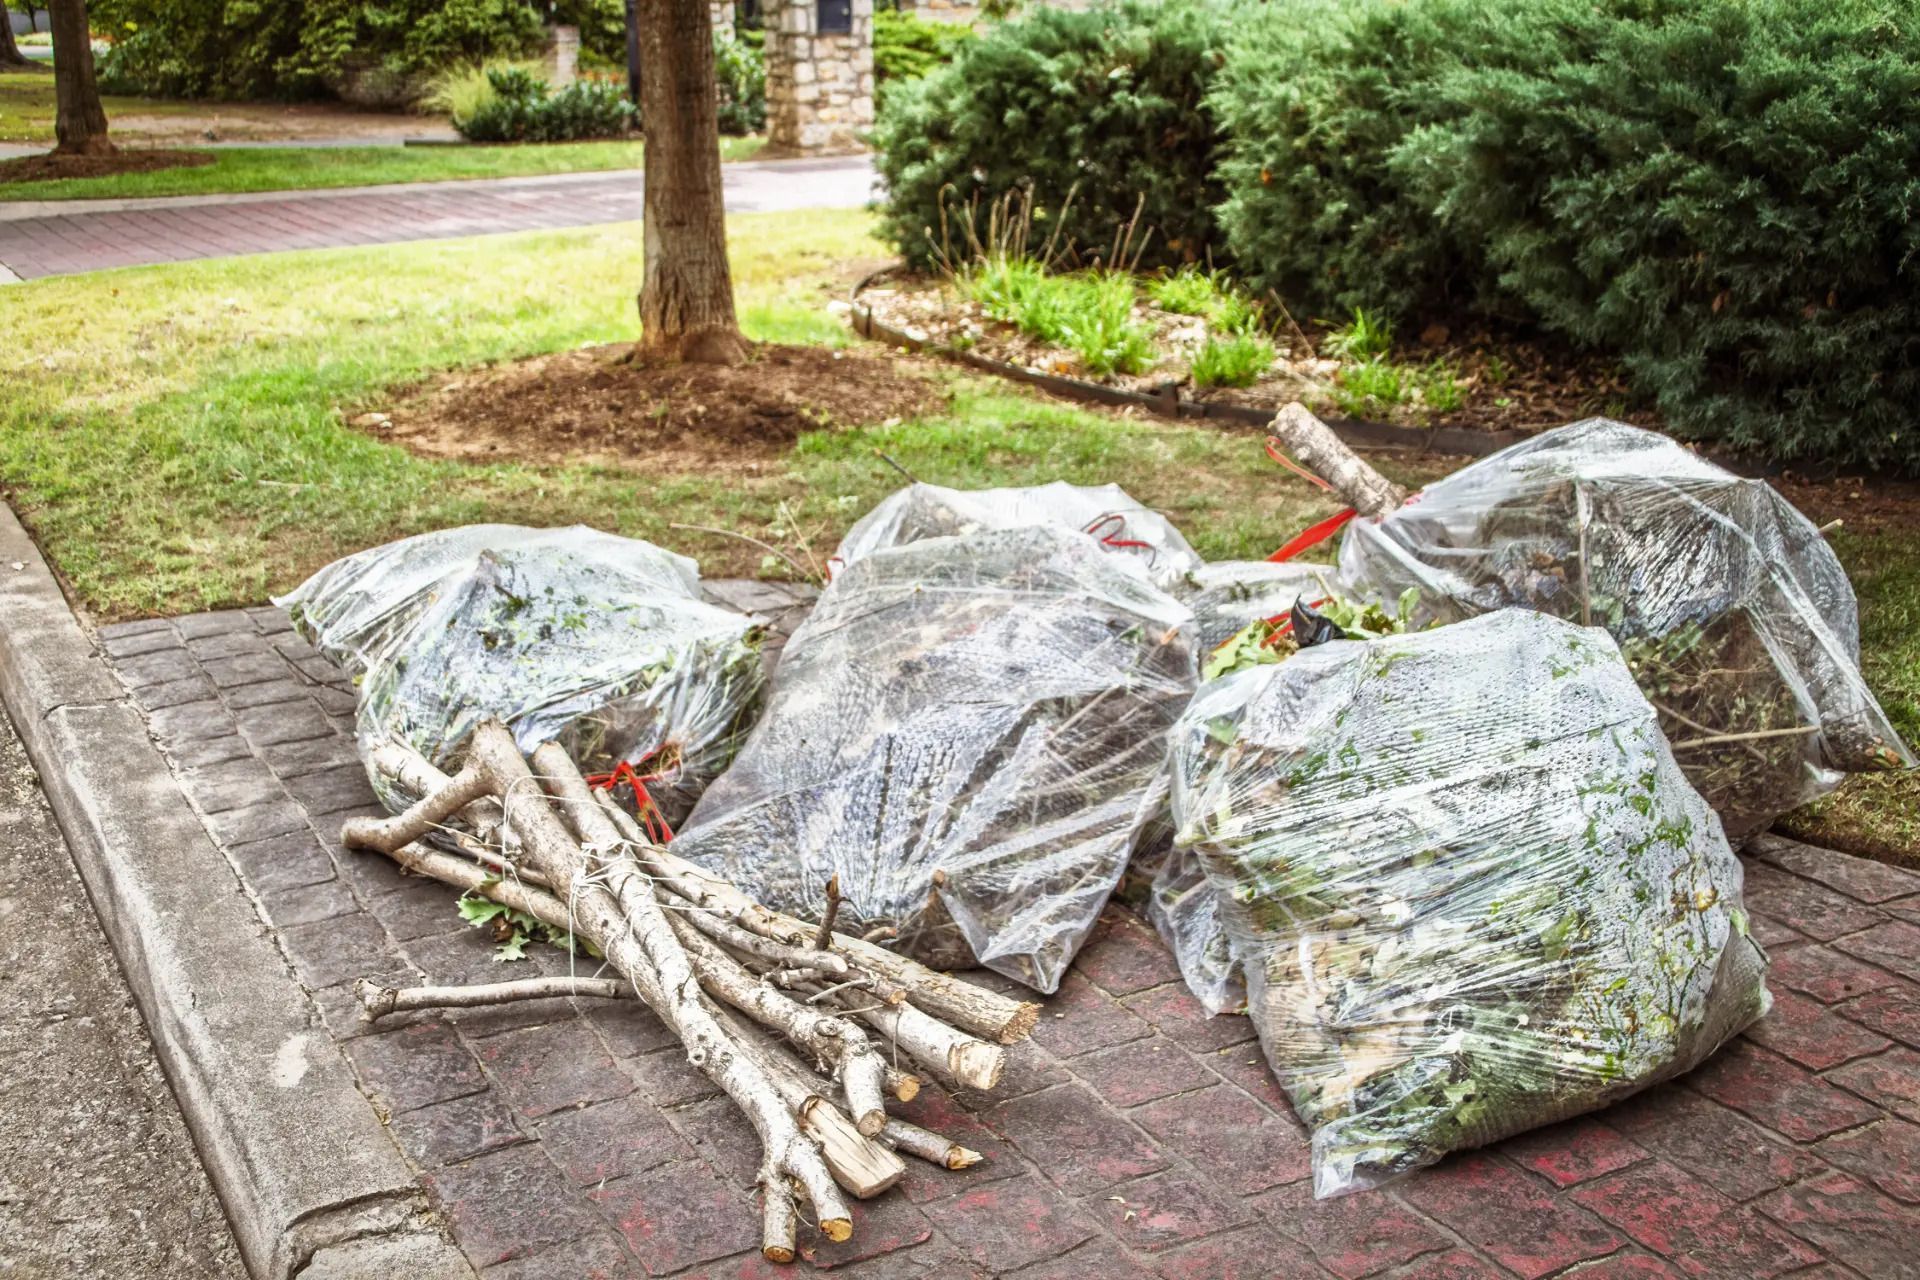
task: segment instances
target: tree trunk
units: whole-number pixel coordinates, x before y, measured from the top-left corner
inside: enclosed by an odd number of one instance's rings
[[[50,10],[57,109],[55,154],[82,155],[106,155],[116,150],[108,138],[108,124],[97,89],[85,0],[50,0]]]
[[[646,138],[644,166],[644,268],[639,303],[642,334],[637,351],[643,358],[729,364],[744,360],[748,347],[738,328],[728,261],[717,121],[717,95],[708,0],[641,0],[642,121]]]
[[[10,17],[4,0],[0,0],[0,69],[13,70],[39,69],[41,64],[23,55],[18,47],[12,28]]]

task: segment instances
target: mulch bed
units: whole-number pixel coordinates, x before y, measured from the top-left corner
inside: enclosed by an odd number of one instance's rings
[[[1158,362],[1142,374],[1099,376],[1081,369],[1072,353],[1022,333],[1012,325],[989,318],[944,280],[890,274],[859,295],[878,321],[938,346],[957,347],[1034,372],[1077,378],[1130,391],[1151,392],[1179,383],[1183,397],[1198,401],[1222,401],[1273,412],[1295,399],[1329,413],[1340,362],[1321,356],[1327,329],[1316,322],[1273,335],[1278,356],[1271,370],[1248,388],[1197,388],[1189,380],[1189,356],[1204,337],[1204,324],[1195,317],[1166,312],[1142,300],[1135,315],[1153,328]],[[1394,348],[1389,359],[1412,370],[1440,361],[1451,366],[1467,394],[1460,409],[1437,414],[1414,402],[1362,416],[1400,426],[1533,430],[1598,415],[1619,416],[1630,407],[1634,423],[1658,427],[1657,417],[1635,401],[1618,367],[1606,360],[1478,329],[1458,335],[1438,324]]]
[[[684,472],[757,462],[783,453],[806,431],[882,423],[940,410],[948,400],[935,365],[876,350],[847,350],[767,344],[756,347],[750,362],[736,367],[688,364],[649,365],[633,361],[629,344],[611,344],[444,374],[403,393],[395,403],[353,415],[352,425],[423,455],[474,461],[585,462]]]
[[[73,155],[45,154],[0,161],[0,182],[45,181],[149,172],[180,167],[198,167],[213,164],[216,158],[211,152],[150,149],[120,151],[104,155]]]

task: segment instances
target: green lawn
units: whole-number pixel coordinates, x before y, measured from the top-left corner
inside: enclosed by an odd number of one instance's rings
[[[728,541],[669,530],[671,521],[720,525],[764,537],[776,528],[784,501],[826,545],[899,479],[873,452],[880,447],[924,479],[960,484],[1123,479],[1139,497],[1168,509],[1209,556],[1262,554],[1333,505],[1276,472],[1254,441],[1209,430],[1081,411],[988,382],[953,378],[953,409],[930,420],[806,436],[784,461],[716,487],[705,473],[635,475],[596,467],[477,466],[421,459],[345,427],[343,411],[377,403],[383,390],[441,368],[633,337],[641,252],[639,225],[195,262],[36,281],[8,289],[11,342],[0,347],[0,478],[85,607],[102,621],[258,601],[341,553],[418,530],[481,519],[590,522],[701,554],[738,551]],[[735,270],[746,328],[765,340],[847,342],[847,332],[822,306],[847,288],[849,260],[884,258],[864,211],[744,215],[733,220]]]
[[[214,164],[92,178],[0,183],[0,200],[51,200],[192,195],[324,188],[462,179],[515,177],[638,168],[644,147],[640,141],[603,141],[559,144],[480,146],[443,145],[411,147],[384,145],[316,148],[298,147],[213,149]],[[764,146],[764,137],[722,138],[723,160],[749,159]]]
[[[950,404],[929,417],[857,430],[816,430],[769,464],[727,475],[724,485],[702,470],[631,472],[595,466],[480,465],[424,460],[347,428],[346,414],[433,370],[632,337],[641,248],[638,224],[557,232],[195,262],[33,282],[8,289],[10,341],[0,348],[0,480],[83,606],[100,621],[259,602],[338,555],[405,534],[471,521],[586,522],[713,560],[740,555],[731,540],[671,529],[673,522],[714,525],[783,543],[793,522],[824,547],[900,479],[875,452],[881,449],[922,479],[957,485],[1120,480],[1141,500],[1167,511],[1208,558],[1260,556],[1335,505],[1267,462],[1255,436],[1071,408],[991,381],[949,374]],[[853,262],[882,258],[864,211],[740,215],[731,224],[744,323],[760,339],[844,343],[850,339],[821,304],[844,293]],[[1836,537],[1862,597],[1867,674],[1907,734],[1920,741],[1920,530]],[[1919,845],[1920,779],[1863,779],[1795,819],[1808,837],[1892,855]],[[1444,466],[1388,464],[1397,479],[1420,484]]]
[[[1865,676],[1898,730],[1909,744],[1920,750],[1920,527],[1859,534],[1843,529],[1832,534],[1833,543],[1853,581],[1862,606],[1862,664]],[[1831,795],[1788,816],[1780,827],[1802,838],[1920,868],[1920,771],[1894,774],[1855,775]]]

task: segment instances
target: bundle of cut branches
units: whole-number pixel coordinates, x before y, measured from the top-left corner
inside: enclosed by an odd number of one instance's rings
[[[463,767],[451,778],[414,751],[393,743],[374,753],[372,763],[397,787],[425,797],[395,818],[354,818],[342,830],[345,846],[384,853],[406,867],[572,935],[601,957],[611,974],[465,987],[400,989],[363,980],[358,989],[368,1016],[550,996],[639,997],[683,1042],[689,1059],[738,1105],[760,1138],[764,1256],[779,1263],[794,1259],[801,1200],[830,1241],[848,1239],[853,1224],[842,1192],[862,1199],[883,1193],[905,1174],[904,1153],[948,1169],[963,1169],[981,1157],[957,1143],[888,1115],[889,1100],[910,1100],[922,1086],[916,1068],[950,1086],[991,1090],[1001,1075],[1006,1049],[1030,1031],[1038,1009],[955,979],[833,928],[837,899],[830,891],[817,924],[769,910],[731,884],[653,844],[627,812],[588,785],[565,750],[549,742],[524,759],[504,723],[488,719],[471,734]],[[420,843],[432,832],[447,849]]]

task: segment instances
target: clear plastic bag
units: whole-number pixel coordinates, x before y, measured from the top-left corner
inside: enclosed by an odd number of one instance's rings
[[[1246,988],[1243,972],[1220,914],[1218,896],[1196,851],[1176,845],[1166,850],[1151,879],[1147,899],[1147,916],[1176,958],[1184,982],[1211,1016],[1246,1012]]]
[[[504,719],[526,752],[549,739],[560,742],[588,774],[609,772],[624,762],[650,778],[647,791],[669,823],[684,817],[703,788],[728,763],[763,684],[755,620],[702,602],[694,562],[646,543],[581,527],[545,530],[489,525],[452,529],[373,548],[327,566],[279,603],[289,608],[298,628],[325,653],[360,673],[357,731],[363,755],[396,738],[444,768],[454,764],[470,731],[490,715]],[[396,811],[414,800],[373,769],[368,770],[384,804]]]
[[[575,560],[601,565],[625,583],[668,596],[698,596],[700,579],[695,561],[642,541],[606,534],[586,526],[535,528],[505,524],[480,524],[430,532],[364,550],[324,566],[293,591],[273,601],[287,610],[298,631],[335,663],[358,675],[380,657],[396,634],[409,628],[434,598],[442,579],[472,570],[484,551],[563,552]]]
[[[1286,615],[1301,596],[1314,603],[1326,596],[1326,584],[1337,584],[1337,573],[1333,566],[1299,562],[1225,561],[1206,563],[1188,572],[1172,592],[1194,611],[1201,650],[1208,653],[1253,622]]]
[[[1844,772],[1911,767],[1915,759],[1891,727],[1859,673],[1857,604],[1843,569],[1815,527],[1764,482],[1737,477],[1663,436],[1601,418],[1557,429],[1502,451],[1437,482],[1383,522],[1353,521],[1340,548],[1340,575],[1358,592],[1391,603],[1407,588],[1418,589],[1422,616],[1448,622],[1513,605],[1604,626],[1613,634],[1652,702],[1689,778],[1720,815],[1736,847],[1785,812],[1832,789]]]
[[[1057,528],[1031,527],[920,541],[858,557],[839,573],[785,648],[766,710],[729,771],[709,789],[675,844],[677,852],[721,872],[769,906],[817,916],[829,878],[838,875],[844,931],[895,930],[891,945],[935,967],[987,966],[1045,992],[1053,992],[1125,867],[1139,831],[1165,805],[1165,734],[1196,686],[1190,612],[1088,538]]]
[[[1167,518],[1139,503],[1117,485],[1079,486],[1055,482],[1035,487],[959,490],[920,482],[895,492],[858,521],[844,537],[833,561],[834,573],[879,550],[930,538],[962,535],[989,530],[1039,526],[1078,530],[1091,536],[1110,552],[1139,565],[1158,586],[1171,590],[1203,562]]]
[[[1371,1186],[1460,1150],[1578,1114],[1690,1069],[1768,1009],[1764,953],[1748,934],[1740,867],[1710,809],[1684,779],[1649,707],[1608,634],[1535,613],[1509,609],[1443,629],[1370,641],[1333,641],[1207,684],[1173,731],[1173,808],[1181,845],[1199,856],[1247,979],[1250,1012],[1276,1074],[1311,1133],[1315,1192],[1322,1197]]]

